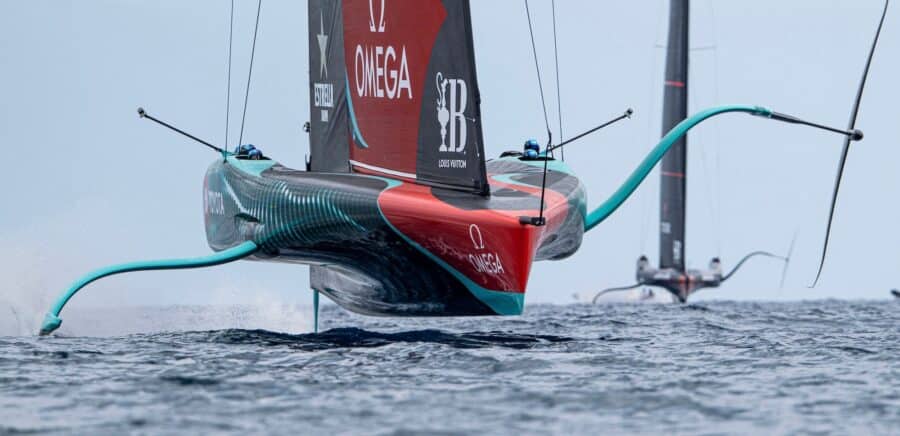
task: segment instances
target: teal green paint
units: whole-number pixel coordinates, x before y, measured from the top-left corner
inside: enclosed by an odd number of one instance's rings
[[[81,289],[87,285],[101,278],[117,274],[136,271],[200,268],[218,265],[241,259],[250,255],[257,251],[258,247],[254,242],[248,241],[233,247],[207,256],[194,258],[140,261],[110,266],[96,270],[82,277],[70,286],[67,291],[62,294],[45,317],[40,333],[44,335],[51,333],[61,325],[60,313],[69,300]]]
[[[313,196],[303,198],[301,203],[306,213],[287,222],[282,222],[274,217],[262,221],[279,224],[270,229],[274,224],[259,227],[259,231],[252,238],[260,247],[270,243],[275,243],[297,227],[307,223],[313,224],[313,227],[320,227],[323,221],[334,219],[349,225],[357,231],[364,232],[365,226],[357,222],[335,204],[337,193],[330,190],[325,190]],[[387,184],[387,189],[401,185],[400,181],[383,177],[359,175],[357,176],[381,180]],[[276,204],[275,200],[269,198],[278,196],[276,190],[266,190],[266,199],[265,204]],[[292,237],[301,237],[294,233]]]
[[[241,171],[260,178],[262,172],[274,166],[277,162],[273,160],[260,160],[238,159],[232,155],[226,156],[226,161],[233,166]]]
[[[499,315],[520,315],[524,308],[524,293],[496,291],[484,288],[479,285],[454,268],[449,264],[433,254],[398,230],[384,215],[379,205],[379,209],[385,222],[395,233],[412,246],[437,263],[459,280],[475,297],[484,303]],[[384,190],[387,190],[400,185],[399,181]]]
[[[716,107],[704,110],[684,120],[667,133],[624,182],[605,202],[589,213],[585,222],[585,231],[589,231],[608,217],[624,203],[637,188],[675,142],[693,127],[709,118],[722,114],[732,112],[743,112],[758,116],[771,117],[772,112],[764,107],[739,105],[729,105]]]
[[[524,186],[530,188],[534,188],[534,186],[526,184],[513,180],[512,177],[522,175],[520,174],[502,174],[498,175],[494,175],[490,177],[494,180],[503,183],[511,184],[520,186]]]
[[[320,298],[320,294],[317,290],[313,290],[313,300],[314,322],[314,333],[318,333],[319,307]]]
[[[477,298],[484,303],[498,314],[506,316],[517,315],[521,315],[524,308],[524,293],[495,291],[486,289],[479,286],[448,265],[446,267],[455,276],[465,283],[470,292]]]
[[[552,159],[547,161],[547,168],[551,171],[556,171],[571,175],[574,175],[574,172],[564,161]],[[531,166],[539,168],[543,170],[544,160],[535,160],[521,159],[518,157],[511,156],[499,158],[496,160],[507,161],[512,161],[522,163]]]
[[[398,180],[384,177],[376,176],[366,176],[381,180],[387,183],[389,185],[383,190],[387,190],[402,185],[400,184],[404,183]],[[380,210],[380,205],[379,207],[379,212]],[[383,218],[383,214],[382,212],[382,216]]]
[[[354,139],[356,139],[356,143],[363,148],[367,148],[369,147],[362,135],[359,129],[358,124],[356,119],[349,87],[349,80],[345,83],[346,90],[345,92],[348,109],[349,117],[351,122],[352,134]]]

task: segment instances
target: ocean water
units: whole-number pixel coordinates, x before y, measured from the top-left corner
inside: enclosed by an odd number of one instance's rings
[[[0,434],[42,432],[90,434],[249,434],[658,434],[662,433],[739,434],[900,434],[900,301],[823,301],[788,303],[709,302],[684,305],[531,305],[524,316],[503,318],[405,319],[361,317],[329,305],[322,313],[323,333],[293,334],[253,329],[254,317],[237,315],[248,309],[146,308],[115,321],[126,335],[97,337],[83,335],[110,332],[97,317],[66,315],[63,333],[54,337],[0,336]],[[191,331],[166,331],[193,325],[200,315],[232,321],[238,328]]]

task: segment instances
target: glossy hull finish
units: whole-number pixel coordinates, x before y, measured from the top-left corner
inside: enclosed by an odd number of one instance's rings
[[[487,162],[492,195],[486,197],[375,176],[339,173],[312,173],[290,169],[271,161],[248,161],[230,158],[212,163],[204,181],[204,212],[208,245],[218,252],[249,240],[257,243],[262,249],[250,259],[316,265],[313,283],[319,283],[317,289],[348,310],[371,315],[432,316],[511,315],[521,313],[532,261],[565,258],[578,250],[584,230],[585,196],[582,186],[563,163],[550,160],[545,210],[548,225],[540,227],[519,224],[519,217],[538,215],[542,162],[505,158]]]

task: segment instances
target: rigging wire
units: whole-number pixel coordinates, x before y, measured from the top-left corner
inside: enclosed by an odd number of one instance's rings
[[[555,63],[555,74],[556,80],[557,102],[558,122],[559,132],[559,141],[564,141],[563,130],[562,115],[561,96],[561,92],[559,70],[558,43],[557,32],[557,24],[556,15],[555,0],[551,0],[553,28],[554,53]],[[562,161],[565,161],[564,148],[560,148],[560,152]]]
[[[231,0],[230,23],[229,29],[228,50],[227,80],[226,97],[226,106],[225,139],[224,146],[226,150],[229,148],[228,142],[230,122],[230,102],[231,80],[232,61],[233,41],[234,13],[234,0]]]
[[[548,139],[545,149],[545,155],[543,161],[543,169],[539,210],[539,216],[536,220],[532,220],[532,224],[537,225],[544,225],[545,221],[543,216],[545,200],[545,194],[548,159],[552,142],[552,133],[550,127],[547,109],[543,89],[541,75],[537,55],[535,41],[528,0],[524,0],[533,54],[538,83],[546,129],[547,129]]]
[[[549,122],[548,113],[545,100],[540,69],[537,54],[533,29],[528,1],[529,0],[524,0],[530,35],[535,67],[537,76],[544,118],[548,136],[547,149],[552,143],[552,135]]]
[[[251,52],[247,83],[246,87],[242,119],[238,145],[242,145],[242,139],[244,130],[249,94],[252,75],[256,44],[258,32],[261,7],[262,0],[258,0],[258,6]]]

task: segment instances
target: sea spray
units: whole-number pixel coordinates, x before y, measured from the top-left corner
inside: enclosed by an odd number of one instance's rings
[[[67,336],[118,336],[127,334],[224,329],[231,328],[262,329],[287,333],[303,333],[312,331],[311,305],[297,305],[280,293],[259,285],[232,284],[224,280],[220,283],[213,283],[205,290],[209,295],[209,305],[182,305],[174,295],[167,295],[157,303],[137,295],[120,285],[127,282],[100,282],[90,285],[89,291],[81,294],[68,305],[63,314],[64,323],[58,333]],[[62,290],[81,273],[96,266],[72,253],[35,248],[24,248],[13,241],[7,241],[9,248],[4,256],[0,256],[0,273],[4,278],[0,286],[0,336],[29,336],[36,335],[45,314]],[[309,294],[309,290],[297,290]]]
[[[64,336],[84,336],[99,337],[120,336],[134,334],[152,334],[164,332],[180,332],[234,329],[261,330],[295,334],[311,331],[310,314],[311,308],[307,306],[288,304],[273,300],[258,304],[177,305],[165,306],[132,306],[88,307],[66,314],[65,322],[57,334]]]
[[[49,305],[51,293],[47,285],[49,281],[43,272],[43,267],[49,263],[47,257],[35,251],[22,250],[12,246],[0,264],[0,274],[3,278],[3,282],[0,286],[0,336],[19,336],[36,334],[44,313]]]

